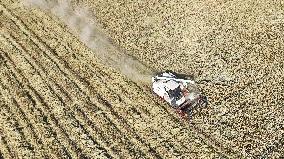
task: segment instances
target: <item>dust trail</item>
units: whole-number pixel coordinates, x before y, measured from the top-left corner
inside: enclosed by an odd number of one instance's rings
[[[121,71],[125,75],[129,78],[137,82],[149,82],[151,78],[152,72],[145,66],[140,62],[132,57],[125,54],[120,51],[111,42],[103,32],[96,21],[94,16],[90,14],[89,10],[85,7],[81,6],[73,7],[69,0],[25,0],[23,4],[28,7],[34,7],[42,9],[50,12],[61,19],[80,39],[83,43],[93,50],[94,53],[101,59],[103,63],[115,68]]]

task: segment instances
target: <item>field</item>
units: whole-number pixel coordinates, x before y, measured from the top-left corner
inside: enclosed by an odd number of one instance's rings
[[[1,0],[0,5],[0,135],[0,157],[9,158],[277,158],[284,157],[284,110],[283,105],[284,87],[284,2],[275,0],[243,1],[238,0],[172,1],[150,1],[144,0],[135,2],[99,0],[70,1],[73,6],[87,6],[95,16],[97,21],[116,46],[145,65],[151,70],[161,71],[169,70],[193,76],[204,94],[208,96],[209,103],[208,108],[197,111],[190,123],[179,118],[169,106],[151,93],[151,84],[133,81],[116,69],[105,64],[90,47],[89,47],[57,17],[44,10],[26,8],[18,0]]]

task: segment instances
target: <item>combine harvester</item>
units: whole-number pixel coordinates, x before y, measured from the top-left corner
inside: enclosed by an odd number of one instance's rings
[[[194,81],[185,79],[179,78],[175,74],[168,71],[167,72],[161,73],[153,77],[152,78],[152,87],[155,94],[156,94],[170,104],[172,108],[176,110],[176,111],[181,117],[190,119],[192,117],[192,113],[195,108],[199,107],[203,107],[207,106],[207,100],[206,96],[202,95],[198,89],[197,88]]]

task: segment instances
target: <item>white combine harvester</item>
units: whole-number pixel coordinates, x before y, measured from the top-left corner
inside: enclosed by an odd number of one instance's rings
[[[155,93],[160,97],[169,103],[173,109],[174,108],[182,117],[188,116],[186,117],[191,118],[193,109],[197,107],[203,107],[207,105],[207,98],[201,94],[199,90],[196,88],[195,83],[193,80],[182,79],[177,77],[177,76],[170,72],[165,72],[152,77],[153,89],[154,93]]]

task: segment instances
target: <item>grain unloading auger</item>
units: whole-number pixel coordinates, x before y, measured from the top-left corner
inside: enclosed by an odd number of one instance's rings
[[[152,77],[152,85],[154,93],[155,93],[170,104],[172,108],[174,108],[178,113],[184,117],[187,116],[190,118],[192,116],[192,112],[194,108],[199,107],[203,107],[207,105],[207,100],[206,96],[202,95],[198,89],[197,88],[194,81],[192,80],[184,79],[176,77],[178,76],[170,72],[164,72]]]

